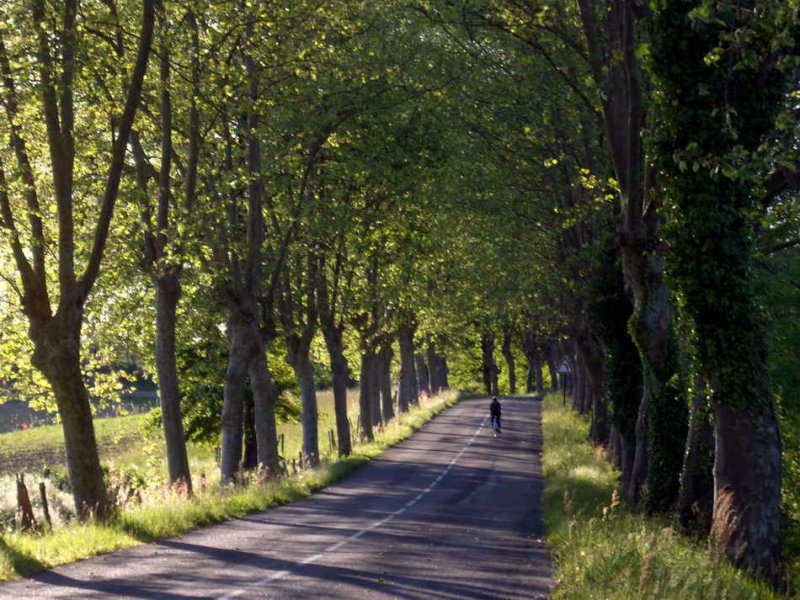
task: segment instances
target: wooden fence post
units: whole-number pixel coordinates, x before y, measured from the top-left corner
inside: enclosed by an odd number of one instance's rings
[[[49,504],[47,499],[46,490],[46,486],[45,482],[40,482],[39,485],[40,498],[41,500],[44,519],[48,527],[52,529],[52,521],[49,509]]]
[[[16,476],[17,490],[17,500],[18,504],[17,517],[21,531],[30,531],[36,528],[37,525],[27,488],[24,481],[24,474],[21,473]]]

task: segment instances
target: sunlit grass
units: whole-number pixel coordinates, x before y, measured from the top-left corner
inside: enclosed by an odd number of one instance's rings
[[[544,503],[547,538],[554,552],[558,585],[553,595],[554,599],[590,599],[625,600],[642,599],[709,600],[713,599],[744,600],[782,598],[762,584],[754,581],[732,568],[702,542],[682,536],[667,519],[646,517],[620,502],[615,493],[618,474],[609,464],[602,451],[594,448],[587,439],[588,423],[563,405],[560,398],[550,394],[545,400],[543,469],[545,477]]]
[[[148,418],[145,413],[118,417],[95,418],[94,425],[101,460],[120,468],[148,464],[157,465],[160,471],[151,475],[166,476],[163,441],[147,440],[144,435],[144,425]],[[63,467],[64,457],[64,442],[62,425],[54,424],[0,434],[0,476],[24,471],[29,473],[36,472],[46,466]],[[332,391],[320,391],[317,395],[319,416],[320,452],[323,457],[336,455],[336,451],[328,442],[328,433],[336,428]],[[197,444],[189,443],[188,449],[192,473],[204,473],[213,478],[216,467],[214,447],[208,444]],[[290,460],[297,459],[301,449],[302,440],[300,435],[301,427],[299,423],[280,423],[277,430],[284,435],[283,455]],[[355,426],[358,412],[358,390],[348,390],[348,411]]]
[[[302,498],[332,483],[382,453],[385,449],[407,437],[435,415],[456,402],[458,398],[454,391],[422,401],[421,405],[402,415],[377,433],[375,442],[355,445],[352,455],[342,460],[327,459],[321,468],[302,472],[279,481],[271,481],[264,485],[253,482],[245,487],[222,488],[213,482],[198,490],[193,499],[187,500],[175,492],[162,488],[145,492],[141,504],[127,508],[117,517],[105,523],[72,524],[39,534],[7,533],[0,535],[0,580],[10,579],[83,558],[182,533],[191,529],[245,515]]]
[[[0,434],[0,475],[17,471],[24,465],[24,470],[33,471],[63,460],[64,448],[63,430],[61,424],[54,424]],[[138,445],[142,440],[142,430],[146,417],[145,413],[118,417],[94,419],[95,434],[102,457],[106,460],[126,453],[133,442]]]

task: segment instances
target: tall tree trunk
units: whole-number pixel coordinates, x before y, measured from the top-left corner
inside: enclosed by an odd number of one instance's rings
[[[514,396],[517,392],[516,375],[516,368],[514,355],[512,350],[513,332],[510,328],[506,327],[504,330],[503,340],[501,348],[505,359],[508,372],[509,393]]]
[[[536,383],[536,392],[540,395],[544,393],[544,384],[542,368],[541,362],[534,363],[534,368]]]
[[[325,256],[318,257],[319,263],[318,268],[314,269],[316,288],[316,296],[319,318],[329,357],[333,391],[338,453],[340,457],[348,456],[352,451],[351,427],[348,417],[347,392],[351,382],[350,372],[345,354],[343,341],[344,323],[336,314],[339,307],[341,276],[344,258],[342,251],[337,252],[332,272],[328,276],[328,271],[325,267]]]
[[[592,386],[592,377],[588,369],[585,365],[583,369],[584,375],[583,383],[585,390],[583,398],[583,414],[591,416],[592,412],[592,406],[594,402],[594,389]]]
[[[603,348],[589,332],[584,332],[579,337],[578,348],[582,355],[587,375],[587,381],[590,391],[589,397],[591,404],[589,408],[592,416],[590,434],[592,441],[597,445],[607,445],[609,440],[610,427],[606,397],[605,374],[605,354]]]
[[[260,125],[261,114],[257,109],[257,103],[263,93],[258,89],[261,82],[260,69],[251,49],[254,43],[254,20],[248,17],[245,21],[244,44],[244,59],[247,76],[249,101],[246,116],[245,138],[247,145],[247,215],[245,236],[246,252],[243,262],[234,251],[230,267],[232,297],[238,299],[248,347],[250,353],[245,367],[253,392],[255,426],[259,467],[264,469],[267,474],[277,475],[280,467],[278,456],[275,410],[277,391],[273,385],[266,361],[266,349],[259,325],[259,301],[271,306],[275,291],[273,287],[264,297],[261,290],[263,278],[262,271],[264,239],[264,228],[263,213],[266,196],[265,184],[261,164],[262,155]],[[236,206],[230,206],[231,225],[237,222]],[[275,268],[276,274],[280,273],[283,264],[279,261]]]
[[[377,359],[377,363],[379,367],[379,383],[383,421],[385,424],[395,417],[394,404],[394,399],[392,394],[391,375],[391,366],[393,354],[391,342],[391,337],[388,337],[382,341]]]
[[[642,397],[642,364],[638,349],[629,334],[629,324],[634,305],[626,292],[617,246],[609,236],[601,251],[596,281],[589,303],[592,317],[592,329],[601,339],[607,355],[605,363],[606,394],[614,429],[617,435],[616,448],[621,473],[620,490],[625,497],[632,492],[637,493],[644,481],[642,476],[632,490],[631,478],[636,446],[636,424]],[[644,455],[639,465],[644,465]],[[628,496],[633,500],[638,496]],[[645,434],[642,428],[640,435]]]
[[[544,387],[542,369],[542,364],[538,346],[535,335],[532,332],[528,331],[523,335],[522,348],[528,362],[528,368],[526,388],[526,393],[530,393],[534,391],[538,394],[544,394]]]
[[[228,323],[229,347],[228,362],[223,395],[222,430],[220,470],[222,484],[226,485],[234,482],[239,469],[242,456],[244,425],[243,421],[246,389],[246,380],[249,364],[253,353],[246,323],[240,322],[240,317],[234,309]]]
[[[577,364],[573,361],[568,361],[570,371],[564,375],[561,384],[565,391],[567,396],[571,397],[573,400],[576,392],[576,384],[578,375]]]
[[[637,498],[631,495],[635,491],[635,487],[632,482],[632,479],[635,468],[636,450],[637,449],[635,436],[625,437],[620,430],[619,437],[619,461],[621,474],[619,488],[623,496],[634,502]]]
[[[498,385],[498,369],[495,361],[494,354],[495,347],[494,336],[490,333],[484,333],[481,337],[482,365],[483,381],[486,391],[489,396],[495,396],[499,394]]]
[[[609,353],[607,365],[608,390],[613,422],[619,434],[619,447],[621,471],[620,488],[623,494],[633,501],[638,497],[630,493],[639,491],[641,483],[632,487],[632,473],[637,445],[637,424],[642,395],[641,361],[636,347],[628,334],[623,310],[622,317],[617,320],[618,326],[613,348]]]
[[[676,500],[686,429],[686,404],[682,394],[674,336],[669,291],[664,281],[663,250],[658,231],[660,223],[658,197],[646,197],[646,179],[641,134],[645,121],[642,97],[642,83],[637,54],[639,47],[637,26],[640,15],[634,2],[613,2],[599,14],[591,0],[579,0],[578,4],[588,51],[588,60],[594,81],[602,96],[604,123],[608,135],[611,159],[619,187],[621,214],[617,231],[625,280],[635,300],[630,329],[641,356],[644,388],[640,424],[648,430],[638,432],[632,497],[637,497],[642,479],[646,482],[645,506],[650,511],[666,510]],[[639,443],[647,444],[647,448],[638,448]]]
[[[156,311],[156,344],[155,351],[163,427],[166,445],[169,479],[172,484],[182,483],[191,494],[191,480],[184,436],[180,403],[180,394],[176,360],[176,311],[181,292],[180,283],[180,266],[170,265],[165,253],[170,229],[171,171],[173,149],[172,140],[172,104],[170,88],[170,48],[166,31],[162,28],[160,38],[160,70],[161,162],[158,177],[159,189],[155,228],[151,221],[149,205],[143,210],[145,225],[144,240],[145,244],[145,264],[155,287]],[[140,172],[139,183],[147,198],[147,173]],[[138,146],[138,136],[134,136],[134,144]]]
[[[592,382],[592,427],[591,434],[593,442],[597,445],[608,445],[610,434],[610,425],[608,411],[608,407],[605,400],[604,387],[603,367],[601,362],[599,367],[594,363],[590,369],[590,378]]]
[[[647,422],[650,402],[650,395],[645,388],[639,407],[636,423],[634,440],[633,461],[631,466],[630,477],[628,481],[627,497],[634,502],[639,502],[645,484],[648,468]]]
[[[378,427],[384,425],[384,417],[381,404],[382,362],[380,354],[376,347],[373,351],[370,361],[370,394],[372,422],[373,427]]]
[[[772,581],[778,581],[781,547],[781,514],[780,510],[781,468],[781,447],[775,407],[769,395],[763,391],[747,407],[739,408],[718,400],[713,402],[715,447],[714,477],[715,491],[713,522],[711,530],[711,541],[738,566]],[[766,368],[761,385],[768,390]]]
[[[406,321],[398,328],[398,339],[400,351],[400,376],[398,396],[398,410],[402,413],[408,411],[410,406],[417,403],[419,395],[415,362],[414,334],[416,328],[413,323]]]
[[[352,451],[352,445],[347,403],[347,391],[349,380],[348,364],[344,354],[344,349],[342,339],[342,329],[332,325],[323,325],[323,332],[330,359],[334,401],[334,407],[337,433],[338,449],[339,456],[348,456]]]
[[[429,354],[431,381],[435,382],[434,387],[439,391],[436,393],[449,389],[448,372],[446,357],[435,349]]]
[[[593,391],[590,373],[586,362],[583,357],[579,362],[581,366],[582,382],[583,389],[582,394],[582,401],[580,409],[581,413],[586,415],[590,415],[593,399]]]
[[[539,359],[536,346],[534,333],[527,331],[523,334],[522,343],[522,349],[528,363],[526,378],[526,393],[530,393],[534,392],[536,383],[536,377],[535,368]]]
[[[437,395],[440,391],[439,375],[437,361],[437,356],[434,339],[429,339],[426,350],[429,379],[430,392],[432,396]]]
[[[254,326],[250,333],[255,337],[254,341],[255,351],[251,359],[248,370],[253,396],[253,407],[254,429],[256,440],[257,467],[263,469],[266,476],[276,476],[280,474],[281,468],[278,447],[278,439],[275,412],[279,395],[279,391],[275,385],[267,363],[265,346],[259,337],[259,333]]]
[[[710,417],[711,413],[709,402],[706,396],[705,381],[698,376],[695,386],[693,401],[690,413],[689,430],[687,438],[677,509],[679,523],[686,531],[702,535],[709,535],[712,521],[714,497],[714,432]]]
[[[244,412],[247,401],[247,380],[249,375],[253,398],[253,425],[256,438],[255,450],[256,466],[264,468],[269,475],[277,475],[280,470],[278,454],[275,409],[277,394],[267,367],[265,348],[253,316],[252,304],[241,304],[231,300],[228,325],[229,352],[224,391],[220,472],[223,485],[234,482],[243,458]]]
[[[30,333],[35,345],[32,364],[42,372],[53,389],[63,429],[69,476],[75,502],[76,513],[82,521],[94,515],[101,518],[107,515],[109,509],[103,475],[98,454],[88,393],[83,378],[80,365],[80,334],[82,315],[77,308],[67,313],[72,318],[65,320],[62,313],[45,324],[32,323]]]
[[[255,423],[254,399],[252,394],[246,392],[244,398],[243,431],[243,454],[241,462],[241,468],[246,471],[256,470],[259,466],[258,455],[258,447]]]
[[[546,360],[551,383],[551,391],[555,392],[559,390],[559,376],[558,369],[561,353],[558,347],[558,342],[554,341],[550,341],[547,345]]]
[[[156,309],[156,344],[155,351],[163,429],[165,438],[168,470],[170,483],[183,485],[190,495],[192,488],[180,403],[181,402],[176,357],[176,310],[181,291],[178,275],[172,273],[154,278]]]
[[[310,346],[311,336],[305,334],[301,340],[299,336],[287,336],[287,344],[289,348],[287,354],[287,360],[294,370],[300,389],[302,410],[301,419],[303,435],[303,445],[302,449],[305,463],[312,468],[319,467],[318,412],[315,383],[312,363],[310,355]]]
[[[550,361],[547,362],[549,378],[550,376],[550,389],[554,392],[559,391],[564,384],[563,381],[560,381],[558,369],[558,364]]]
[[[613,425],[611,425],[609,436],[608,451],[609,458],[611,462],[620,472],[622,468],[622,458],[620,445],[621,443],[618,429]]]
[[[450,389],[449,378],[449,368],[447,358],[444,354],[439,354],[440,381],[440,385],[441,389],[448,390]]]
[[[58,307],[54,312],[48,291],[47,256],[42,213],[37,194],[36,178],[19,125],[19,103],[15,84],[4,42],[0,44],[0,68],[3,72],[4,104],[9,122],[18,125],[11,128],[10,142],[13,147],[24,189],[30,232],[24,235],[17,229],[7,187],[3,184],[0,193],[0,209],[8,243],[19,274],[22,304],[29,321],[29,336],[34,346],[32,363],[47,379],[53,390],[63,427],[67,461],[77,516],[82,521],[92,515],[107,516],[109,506],[97,449],[88,394],[81,372],[80,343],[84,304],[99,274],[117,197],[131,130],[140,103],[142,84],[150,55],[155,13],[154,0],[143,0],[142,20],[135,62],[111,147],[111,157],[93,232],[93,240],[82,275],[75,271],[74,208],[73,190],[75,149],[74,120],[74,60],[79,39],[76,1],[65,4],[58,26],[50,17],[43,1],[33,2],[31,12],[39,48],[45,50],[34,54],[40,75],[38,83],[47,133],[50,161],[41,170],[51,174],[52,193],[57,205],[58,219],[57,267],[58,279]],[[61,54],[56,65],[50,50],[53,44]],[[59,69],[58,83],[54,76]]]
[[[768,339],[753,267],[757,255],[754,241],[760,212],[764,210],[763,185],[753,167],[765,158],[765,148],[780,131],[779,120],[790,91],[796,86],[796,73],[782,66],[783,59],[795,54],[799,36],[797,7],[777,20],[747,4],[746,10],[727,2],[703,26],[696,26],[697,2],[671,2],[652,12],[652,68],[660,88],[659,117],[664,119],[656,137],[660,156],[659,177],[672,204],[670,236],[670,273],[682,291],[686,309],[694,327],[699,370],[707,379],[712,393],[715,445],[715,496],[711,540],[736,566],[776,583],[779,576],[781,547],[781,444],[777,412],[768,373]],[[706,165],[736,165],[722,170],[702,168],[685,169],[674,157],[686,156],[687,148]],[[723,112],[726,116],[724,122],[708,117]],[[716,52],[719,60],[707,60],[708,52]]]
[[[573,409],[581,414],[585,413],[584,409],[586,400],[585,396],[587,391],[586,380],[586,373],[584,365],[580,355],[576,354],[574,362],[573,376],[570,385],[573,391],[572,404]]]
[[[373,428],[373,393],[374,385],[373,372],[374,374],[373,364],[375,355],[370,346],[363,345],[362,348],[360,366],[360,374],[359,405],[360,409],[359,420],[362,438],[368,441],[374,441]]]
[[[581,360],[580,362],[581,366],[581,376],[583,390],[582,391],[582,402],[580,406],[580,410],[582,414],[590,414],[592,402],[592,396],[593,392],[592,388],[590,375],[585,361]]]
[[[414,357],[415,361],[415,368],[417,376],[420,395],[423,393],[431,397],[430,381],[429,376],[429,370],[421,353],[415,353]]]
[[[639,425],[644,431],[637,431],[637,456],[641,456],[646,462],[634,464],[637,477],[631,482],[638,486],[643,479],[647,493],[643,498],[648,512],[664,512],[670,509],[677,499],[687,429],[688,415],[679,368],[678,346],[672,324],[670,294],[664,281],[660,257],[635,255],[629,251],[623,253],[623,263],[629,271],[633,262],[639,278],[637,298],[631,322],[634,340],[639,348],[643,363],[643,379],[644,391]],[[638,443],[646,443],[647,449],[640,452]],[[630,497],[638,497],[638,492]]]

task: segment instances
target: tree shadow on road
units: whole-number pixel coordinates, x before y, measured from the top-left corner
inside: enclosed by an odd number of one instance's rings
[[[46,568],[46,566],[34,557],[8,544],[4,538],[0,535],[0,556],[4,557],[6,561],[12,565],[15,573],[20,574],[34,572]]]

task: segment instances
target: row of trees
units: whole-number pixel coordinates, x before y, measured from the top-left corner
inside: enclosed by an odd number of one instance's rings
[[[501,0],[358,2],[124,1],[7,2],[1,9],[0,53],[1,89],[0,205],[5,240],[2,273],[7,285],[2,338],[5,378],[28,397],[54,398],[64,426],[70,474],[78,515],[103,514],[108,505],[91,420],[91,397],[113,396],[116,364],[135,363],[158,379],[170,480],[192,488],[184,439],[212,433],[221,445],[221,480],[234,481],[245,457],[269,476],[281,473],[276,431],[285,383],[276,358],[289,366],[300,397],[304,460],[312,467],[320,462],[314,363],[325,362],[333,383],[339,453],[348,454],[354,435],[347,417],[346,388],[353,377],[360,381],[359,435],[370,440],[374,427],[415,402],[419,394],[482,378],[488,393],[498,393],[499,354],[513,394],[520,359],[528,365],[526,388],[542,390],[564,360],[571,364],[575,407],[592,415],[591,439],[610,448],[620,468],[622,494],[654,513],[677,510],[684,525],[711,537],[736,563],[770,579],[778,575],[781,537],[781,444],[773,383],[777,383],[783,427],[792,436],[800,411],[790,370],[797,289],[796,100],[798,30],[794,3],[673,2],[647,8],[629,0],[523,3]],[[776,325],[768,338],[765,306]]]
[[[345,358],[345,334],[356,337],[361,354],[360,436],[370,440],[375,426],[395,416],[389,370],[396,336],[402,364],[398,410],[405,411],[420,395],[448,387],[447,366],[435,329],[419,327],[425,310],[436,313],[432,295],[438,272],[448,269],[436,223],[425,210],[424,186],[444,158],[436,142],[418,144],[431,118],[420,111],[420,98],[430,92],[397,65],[421,60],[421,49],[405,42],[415,31],[395,28],[381,11],[362,13],[358,3],[343,2],[324,11],[313,4],[265,5],[144,2],[136,3],[11,4],[4,8],[3,20],[20,26],[3,34],[2,55],[8,150],[3,156],[3,215],[10,260],[5,266],[13,301],[27,319],[33,365],[47,380],[64,426],[69,471],[79,516],[104,515],[107,507],[86,381],[106,383],[94,367],[120,363],[120,350],[151,367],[158,381],[170,481],[191,488],[181,404],[184,385],[209,392],[215,377],[224,377],[219,425],[222,482],[232,482],[241,466],[246,412],[252,410],[257,464],[268,474],[280,474],[275,415],[280,392],[267,362],[267,346],[278,344],[297,379],[302,406],[304,461],[312,467],[319,464],[316,396],[310,348],[320,332],[328,351],[335,398],[339,453],[349,454],[351,442],[345,395],[351,372]],[[25,390],[26,358],[8,366],[10,380]],[[183,382],[203,358],[216,363],[200,381]],[[140,306],[141,297],[151,297],[152,309]],[[430,253],[436,260],[419,261],[419,253]],[[88,360],[82,349],[92,335]],[[81,335],[88,318],[91,336]],[[417,369],[426,374],[419,386]]]
[[[796,265],[797,223],[786,209],[797,200],[797,6],[790,3],[713,3],[690,1],[643,6],[631,1],[580,1],[575,5],[563,3],[464,2],[455,10],[432,2],[424,12],[443,28],[459,23],[465,54],[486,56],[497,65],[481,75],[505,82],[501,92],[493,85],[482,134],[507,152],[506,164],[515,168],[521,196],[541,206],[536,218],[544,222],[546,209],[562,215],[550,230],[554,254],[536,258],[561,274],[536,290],[542,306],[526,305],[516,312],[525,338],[562,339],[561,348],[574,364],[576,408],[592,414],[591,438],[611,449],[622,472],[620,490],[651,513],[676,511],[685,527],[704,533],[737,564],[768,579],[777,580],[780,570],[782,449],[773,379],[777,379],[785,428],[796,429],[797,401],[788,375],[775,369],[776,354],[796,352],[769,340],[765,307],[767,289],[783,284],[764,280],[765,273],[791,282],[791,265]],[[493,365],[485,361],[487,390],[493,390]],[[494,331],[502,331],[508,315],[497,312]],[[484,337],[484,357],[491,357],[491,337]],[[786,313],[769,315],[782,327]]]
[[[64,424],[72,485],[79,516],[102,515],[107,509],[88,396],[115,395],[104,370],[126,360],[147,368],[158,379],[170,481],[191,488],[184,428],[203,436],[215,426],[221,442],[221,480],[232,482],[242,464],[245,417],[250,412],[255,435],[255,462],[269,474],[280,473],[275,422],[280,390],[267,361],[267,347],[278,348],[294,372],[302,404],[304,460],[313,467],[320,462],[312,346],[321,336],[327,349],[336,405],[339,452],[348,454],[351,441],[344,394],[352,373],[344,351],[357,346],[360,357],[360,436],[371,440],[373,427],[392,418],[395,410],[389,373],[395,348],[401,365],[397,408],[403,412],[423,394],[448,388],[446,307],[437,305],[440,285],[467,253],[468,236],[453,240],[465,218],[454,213],[437,214],[430,193],[445,165],[447,133],[427,138],[437,119],[431,110],[443,82],[419,77],[429,66],[425,48],[412,43],[420,25],[408,16],[398,29],[389,14],[343,3],[325,12],[314,6],[273,7],[150,2],[140,5],[53,5],[34,15],[27,6],[9,5],[3,18],[21,27],[7,38],[6,102],[9,141],[19,143],[4,189],[11,261],[5,264],[11,310],[7,315],[8,380],[28,395],[49,394],[18,349],[31,349],[35,368],[46,378]],[[79,136],[87,148],[70,151],[69,165],[55,165],[62,139],[43,145],[33,113],[51,111],[48,81],[56,82],[55,113],[64,114],[52,127],[71,141]],[[68,275],[58,293],[48,293],[50,278],[85,262],[92,278],[73,299]],[[52,181],[63,167],[73,187],[49,203]],[[114,102],[116,87],[126,99],[126,123],[138,119],[123,132]],[[113,166],[110,183],[102,188],[97,169],[107,161]],[[30,31],[47,30],[37,53],[30,50]],[[203,419],[212,411],[211,423],[182,418],[182,402]],[[18,309],[27,317],[30,339],[15,335],[23,325]],[[37,318],[55,333],[41,342]],[[133,72],[126,62],[130,48],[138,48]],[[107,198],[95,216],[97,189]],[[39,288],[29,286],[29,271],[41,279]],[[27,196],[47,198],[37,209]],[[20,216],[38,225],[29,229],[20,225]],[[207,397],[219,392],[221,403]]]

